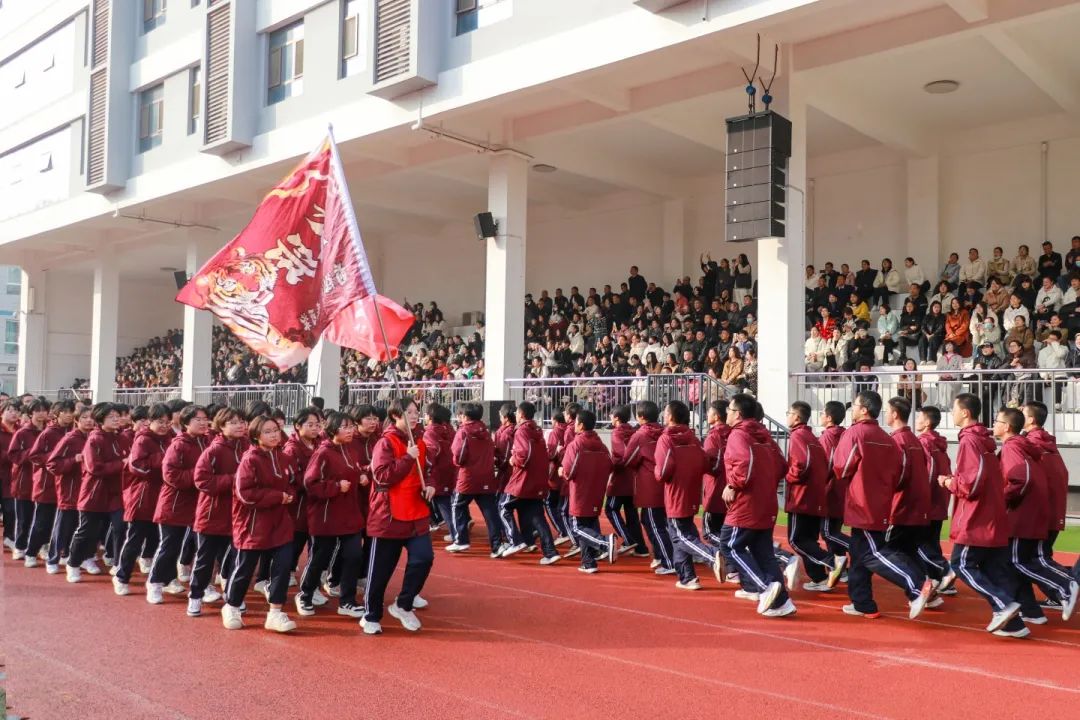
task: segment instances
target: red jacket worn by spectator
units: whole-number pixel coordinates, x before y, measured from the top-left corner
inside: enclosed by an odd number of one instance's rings
[[[657,423],[646,423],[639,426],[629,440],[625,449],[624,466],[634,472],[634,505],[638,508],[664,508],[663,486],[656,480],[655,465],[656,445],[664,429]]]
[[[450,425],[445,423],[432,423],[426,428],[423,439],[427,449],[428,474],[427,479],[429,484],[435,487],[436,496],[444,496],[449,495],[453,492],[456,481],[456,471],[453,464],[452,455],[452,444],[454,436],[454,432]]]
[[[77,510],[82,474],[82,465],[77,459],[81,456],[89,434],[76,429],[64,436],[46,461],[46,470],[55,478],[58,510]]]
[[[787,490],[785,500],[785,512],[819,517],[827,517],[827,497],[829,472],[827,455],[823,447],[809,426],[803,424],[795,427],[791,432],[788,445]]]
[[[947,440],[935,431],[930,430],[917,437],[923,448],[927,463],[928,480],[930,485],[930,509],[929,520],[934,521],[943,521],[948,518],[949,505],[951,498],[949,491],[940,485],[938,481],[939,476],[948,476],[952,474],[951,461],[947,452],[948,445]]]
[[[1039,462],[1046,475],[1049,506],[1049,531],[1054,532],[1064,531],[1068,490],[1068,470],[1059,453],[1055,437],[1042,428],[1035,428],[1027,433],[1026,437],[1041,453]]]
[[[847,482],[844,522],[851,527],[871,531],[885,531],[890,523],[893,497],[898,483],[902,460],[896,445],[886,432],[874,420],[863,420],[855,423],[843,433],[836,447],[833,458],[833,466],[838,478]]]
[[[957,462],[951,492],[956,498],[949,536],[953,542],[968,546],[993,548],[1007,546],[1009,538],[1009,528],[1004,496],[1004,482],[999,461],[996,454],[996,444],[989,430],[981,424],[974,424],[961,429],[958,438]]]
[[[194,483],[194,471],[198,460],[206,446],[206,438],[189,434],[185,432],[173,439],[166,451],[162,465],[162,474],[163,482],[153,520],[158,524],[187,527],[191,527],[194,522],[198,491]]]
[[[1048,498],[1046,474],[1039,462],[1041,451],[1024,436],[1013,436],[1003,443],[999,457],[1005,485],[1004,494],[1011,538],[1042,540],[1047,538],[1050,523],[1049,518],[1050,503]]]
[[[532,419],[518,423],[513,439],[510,462],[512,470],[505,492],[515,498],[542,499],[548,495],[548,458],[543,433]]]
[[[563,450],[562,439],[565,432],[566,424],[560,421],[553,421],[552,428],[547,435],[545,442],[550,463],[549,470],[549,486],[551,490],[559,491],[562,487],[562,481],[557,472],[561,465]]]
[[[146,428],[137,433],[125,464],[127,481],[123,488],[124,521],[129,522],[138,521],[153,522],[162,486],[162,466],[166,452],[173,437],[172,433],[157,434]]]
[[[706,512],[723,516],[727,510],[727,506],[722,497],[722,492],[726,484],[724,473],[724,455],[727,439],[732,429],[725,423],[717,423],[711,427],[706,436],[703,447],[706,457],[706,466],[703,478],[703,507]]]
[[[836,448],[845,430],[842,426],[835,425],[824,429],[820,438],[820,442],[826,454],[828,461],[828,478],[826,499],[828,518],[843,518],[848,484],[847,480],[840,478],[835,469],[835,454]]]
[[[666,514],[670,518],[694,518],[700,508],[703,488],[703,477],[706,467],[705,453],[695,434],[687,425],[667,425],[658,440],[655,451],[656,479],[663,484]]]
[[[627,446],[635,431],[634,427],[627,423],[622,423],[613,429],[611,435],[611,450],[613,465],[613,470],[607,491],[608,497],[615,497],[632,496],[634,491],[634,472],[625,466],[625,460],[627,453]]]
[[[430,517],[425,511],[426,506],[419,494],[421,490],[417,459],[425,466],[427,449],[422,438],[416,443],[421,453],[416,460],[406,453],[408,439],[405,433],[394,425],[385,430],[380,440],[376,443],[372,458],[373,487],[366,533],[373,538],[406,539],[428,534]]]
[[[516,426],[514,423],[507,423],[500,426],[494,433],[494,455],[496,474],[496,481],[499,492],[504,492],[511,473],[510,458]]]
[[[123,508],[122,497],[121,477],[125,459],[120,440],[117,433],[95,428],[89,435],[83,449],[82,472],[77,509],[84,512],[112,512]]]
[[[470,420],[462,424],[458,429],[452,444],[453,463],[458,468],[455,492],[466,495],[481,494],[495,494],[497,490],[494,474],[494,445],[491,435],[483,422]]]
[[[217,435],[198,459],[194,471],[194,484],[198,491],[193,529],[198,534],[221,536],[232,536],[232,491],[240,462],[250,443],[246,437],[236,438],[227,438],[222,435]]]
[[[286,442],[282,450],[283,455],[289,467],[290,483],[290,493],[294,495],[294,501],[288,506],[294,525],[294,533],[307,534],[307,510],[308,500],[303,485],[303,476],[314,453],[321,441],[317,439],[312,446],[308,446],[298,433],[293,433]]]
[[[901,469],[892,501],[891,524],[901,526],[921,526],[929,524],[931,504],[931,493],[926,456],[922,444],[907,425],[890,434],[901,456]]]
[[[725,525],[754,530],[771,530],[775,525],[778,510],[777,491],[780,479],[784,476],[786,464],[782,454],[767,429],[755,420],[745,419],[733,426],[728,438],[724,457],[726,486],[734,489],[736,493],[725,516]]]
[[[324,440],[313,455],[303,478],[304,487],[308,497],[308,531],[313,536],[334,536],[351,535],[364,529],[364,518],[358,498],[358,490],[361,477],[361,465],[351,445],[337,444],[330,440]],[[343,479],[350,482],[348,490],[342,492],[339,485]]]
[[[38,436],[28,454],[28,459],[34,468],[32,498],[35,503],[56,504],[57,500],[56,491],[56,481],[53,475],[45,469],[46,461],[62,438],[67,434],[67,430],[56,424],[49,424]]]
[[[13,481],[12,466],[7,454],[8,449],[15,431],[0,424],[0,492],[0,496],[7,498],[13,497]]]
[[[254,444],[244,453],[237,471],[233,492],[232,515],[232,534],[234,546],[239,550],[266,550],[276,548],[292,541],[294,529],[289,507],[282,502],[286,494],[292,495],[287,462],[280,449],[266,450]]]
[[[29,458],[30,451],[42,431],[32,424],[28,423],[16,431],[12,437],[6,453],[11,464],[11,496],[19,500],[32,500],[33,488],[33,466]]]
[[[569,496],[569,514],[574,517],[598,517],[603,506],[604,494],[612,468],[611,456],[607,448],[594,431],[586,431],[576,435],[566,448],[562,463],[563,477],[566,482]]]

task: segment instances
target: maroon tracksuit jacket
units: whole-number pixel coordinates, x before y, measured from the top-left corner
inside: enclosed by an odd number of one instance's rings
[[[321,440],[316,439],[310,448],[298,434],[294,433],[285,444],[282,450],[283,456],[288,464],[290,477],[290,493],[294,495],[295,499],[289,506],[289,512],[293,520],[295,533],[304,534],[308,533],[307,524],[307,512],[308,500],[303,484],[303,477],[310,461]]]
[[[1050,511],[1049,515],[1050,531],[1057,532],[1064,531],[1068,490],[1068,471],[1058,450],[1055,437],[1042,428],[1036,428],[1026,434],[1027,439],[1041,452],[1040,463],[1046,475]]]
[[[831,426],[823,430],[820,441],[828,459],[828,477],[826,501],[828,518],[843,518],[848,484],[847,480],[840,478],[835,469],[835,450],[845,430],[842,426]]]
[[[19,500],[32,500],[34,467],[29,458],[31,450],[42,430],[29,423],[15,431],[7,450],[7,456],[11,466],[11,478],[12,497]]]
[[[193,529],[197,533],[205,535],[232,536],[232,491],[240,462],[250,443],[247,437],[228,439],[219,434],[210,443],[197,462],[194,471],[194,484],[198,491]]]
[[[888,434],[874,420],[866,420],[855,423],[843,433],[835,449],[833,463],[837,477],[848,482],[843,518],[846,524],[854,528],[872,531],[885,531],[890,524],[893,498],[899,478],[902,460],[895,444]]]
[[[458,468],[455,491],[462,495],[485,494],[495,494],[497,490],[494,473],[495,460],[493,440],[486,426],[480,421],[467,421],[458,428],[452,443],[452,456],[454,465]]]
[[[1049,518],[1050,505],[1048,497],[1046,475],[1040,463],[1041,451],[1024,436],[1014,436],[1003,443],[1000,453],[1001,468],[1005,483],[1004,493],[1011,538],[1042,540],[1047,538],[1050,523]]]
[[[566,482],[569,499],[569,514],[574,517],[589,518],[598,517],[603,506],[605,489],[612,469],[611,457],[607,448],[594,431],[587,431],[576,435],[566,448],[562,463],[563,477]]]
[[[454,432],[450,425],[445,423],[432,423],[425,429],[424,440],[427,451],[427,482],[435,488],[437,497],[449,495],[453,492],[456,482],[456,471],[453,464],[452,453],[452,444],[454,436]]]
[[[938,477],[951,475],[951,460],[948,455],[947,450],[948,442],[933,430],[926,432],[919,436],[919,440],[923,447],[927,463],[928,479],[930,486],[930,511],[929,520],[934,521],[944,521],[948,516],[949,505],[951,498],[949,491],[941,486],[938,481]]]
[[[232,515],[232,534],[234,546],[239,550],[249,551],[274,549],[292,541],[294,529],[289,507],[282,502],[284,495],[291,494],[289,471],[286,465],[288,461],[278,449],[266,450],[254,445],[244,453],[237,471],[233,492]]]
[[[611,451],[613,463],[613,470],[607,491],[608,497],[615,497],[632,496],[634,491],[634,472],[625,466],[627,444],[635,431],[634,427],[626,422],[614,428],[611,434]]]
[[[77,504],[77,510],[85,512],[113,512],[122,508],[122,473],[125,457],[121,441],[117,433],[96,428],[90,433],[84,446],[80,489]]]
[[[496,481],[499,492],[504,492],[510,477],[511,470],[510,465],[510,458],[516,426],[514,423],[507,423],[499,427],[494,434],[494,455],[496,474]]]
[[[785,500],[785,512],[820,517],[827,517],[827,500],[829,469],[828,458],[824,449],[808,425],[799,425],[791,431],[788,447],[788,465],[785,479],[787,484]]]
[[[337,444],[330,440],[324,440],[312,456],[303,478],[304,487],[308,497],[308,531],[313,536],[333,536],[352,535],[363,530],[365,520],[358,497],[359,483],[362,473],[362,467],[352,445]],[[350,482],[348,490],[342,492],[339,485],[343,479]]]
[[[717,423],[711,427],[706,436],[703,447],[706,457],[706,467],[703,479],[703,507],[706,512],[723,516],[728,509],[722,498],[722,492],[726,484],[724,473],[724,455],[727,439],[730,434],[731,428],[724,423]]]
[[[663,485],[666,515],[670,518],[692,518],[696,516],[701,504],[703,487],[703,477],[706,467],[705,454],[694,432],[687,425],[667,425],[658,440],[655,452],[656,479]]]
[[[655,465],[656,445],[664,429],[657,422],[640,425],[628,441],[623,462],[626,467],[634,472],[634,505],[638,508],[664,508],[663,486],[656,480]]]
[[[726,485],[737,491],[734,500],[729,504],[725,519],[725,525],[754,530],[771,530],[775,525],[778,512],[777,490],[780,479],[785,475],[786,463],[778,447],[768,431],[758,421],[745,419],[733,426],[728,438],[724,456]]]
[[[899,526],[921,526],[929,524],[931,504],[931,494],[926,457],[922,445],[909,427],[905,426],[890,434],[901,456],[901,468],[893,498],[891,514],[891,524]]]
[[[534,421],[528,420],[518,424],[514,435],[510,461],[512,469],[510,479],[504,491],[515,498],[544,499],[548,494],[548,462],[547,449],[542,432]]]
[[[82,474],[82,467],[77,458],[81,457],[89,434],[75,429],[63,437],[46,462],[46,470],[56,479],[57,505],[59,510],[77,510]]]
[[[123,489],[124,507],[124,521],[129,522],[138,521],[153,522],[154,516],[162,485],[162,466],[167,449],[174,436],[170,433],[159,435],[146,428],[137,433],[126,462],[126,484]]]
[[[57,504],[56,485],[56,478],[46,470],[45,463],[52,452],[66,434],[70,428],[65,429],[55,424],[50,424],[38,436],[27,457],[34,468],[32,499],[35,503]]]
[[[957,461],[951,492],[956,498],[949,536],[954,543],[976,547],[1005,547],[1008,543],[1010,532],[1004,497],[1004,482],[999,461],[996,455],[996,444],[989,430],[981,424],[972,424],[959,431]]]
[[[208,442],[206,437],[183,433],[174,438],[166,451],[162,464],[162,487],[154,515],[154,523],[165,525],[191,527],[194,523],[198,492],[194,482],[194,469]]]

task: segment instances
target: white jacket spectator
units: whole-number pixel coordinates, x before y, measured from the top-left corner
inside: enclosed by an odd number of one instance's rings
[[[824,367],[826,360],[826,351],[828,348],[828,343],[820,334],[817,328],[812,328],[810,337],[806,341],[804,345],[804,356],[806,364],[806,369],[811,372],[819,371]]]
[[[1048,338],[1046,343],[1039,352],[1037,360],[1037,366],[1041,369],[1058,369],[1067,367],[1068,348],[1055,338]]]
[[[583,355],[585,352],[585,341],[584,337],[579,330],[576,325],[572,325],[568,330],[567,337],[571,354],[578,355]]]
[[[1035,305],[1037,311],[1044,306],[1052,312],[1057,312],[1061,307],[1063,303],[1063,296],[1061,290],[1052,283],[1048,289],[1044,286],[1040,288],[1036,296]]]
[[[917,285],[921,286],[927,281],[921,267],[917,263],[913,263],[909,268],[905,262],[904,275],[905,279],[908,285]]]
[[[1073,303],[1077,302],[1080,297],[1080,278],[1077,278],[1070,281],[1070,286],[1064,293],[1062,299],[1062,305]]]
[[[1003,332],[1008,333],[1012,328],[1016,317],[1021,316],[1023,317],[1027,326],[1031,327],[1030,315],[1024,306],[1014,307],[1011,306],[1006,308],[1003,314],[1003,318],[1001,328]]]
[[[961,265],[959,277],[961,283],[974,282],[984,285],[986,284],[987,268],[986,264],[984,260],[976,256],[976,258],[968,262]]]
[[[886,275],[879,270],[874,281],[874,287],[879,288],[883,286],[887,288],[889,292],[895,294],[900,292],[902,279],[899,273],[894,267]]]

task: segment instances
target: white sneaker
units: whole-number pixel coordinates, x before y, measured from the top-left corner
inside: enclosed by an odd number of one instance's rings
[[[77,583],[81,582],[81,569],[77,567],[66,566],[66,579],[68,583]]]
[[[189,598],[186,613],[189,617],[198,617],[202,614],[203,599]]]
[[[413,605],[413,610],[424,609],[429,606],[429,602],[418,594],[414,596]]]
[[[661,561],[657,559],[653,559],[650,563],[650,569],[655,569],[661,565]]]
[[[163,587],[163,592],[173,595],[180,595],[185,593],[186,591],[184,587],[179,580],[175,579]]]
[[[993,632],[999,630],[1018,614],[1020,609],[1020,604],[1016,602],[1012,602],[1000,611],[993,613],[991,621],[986,628],[988,632]]]
[[[163,604],[163,592],[164,586],[159,583],[146,583],[146,599],[149,604]]]
[[[723,584],[726,573],[726,562],[721,552],[717,551],[715,554],[712,565],[713,573],[718,584]]]
[[[37,554],[37,559],[43,562],[47,560],[48,556],[48,550],[47,546],[42,546],[39,550]]]
[[[92,575],[100,575],[102,572],[94,558],[90,558],[82,562],[81,569]]]
[[[796,608],[790,598],[783,605],[778,608],[766,610],[762,615],[765,617],[782,617],[792,615],[796,613]]]
[[[1030,635],[1030,631],[1026,626],[1015,631],[1007,631],[1003,629],[995,630],[992,634],[1000,637],[1023,638]]]
[[[296,629],[296,623],[290,619],[281,609],[271,609],[268,613],[264,625],[265,629],[280,633],[285,633],[290,632]]]
[[[191,578],[192,566],[190,565],[183,565],[178,563],[177,568],[177,578],[180,582],[189,583]]]
[[[109,573],[108,574],[113,577],[117,575],[119,571],[119,567],[118,566],[114,566],[109,569]]]
[[[497,559],[502,557],[505,551],[509,549],[510,546],[507,544],[503,544],[498,546],[495,550],[490,553],[489,557],[493,559]]]
[[[614,534],[610,534],[606,536],[607,546],[606,559],[610,565],[615,563],[618,555],[618,551],[616,546],[617,542],[617,536]]]
[[[924,582],[920,590],[919,596],[915,599],[909,602],[909,619],[915,620],[922,612],[933,595],[936,585],[935,581],[928,578]]]
[[[115,566],[115,562],[113,558],[108,555],[103,555],[103,564],[107,567],[111,568]]]
[[[675,582],[675,588],[692,591],[700,590],[702,587],[699,581],[695,578],[685,583],[681,581]]]
[[[501,556],[505,558],[526,550],[528,546],[524,543],[520,543],[518,544],[513,544],[507,545],[503,551]]]
[[[738,599],[748,600],[756,602],[758,601],[760,597],[759,593],[739,589],[734,592],[734,597]]]
[[[871,619],[876,619],[880,617],[880,612],[864,612],[857,610],[854,604],[847,604],[841,607],[843,613],[854,616],[859,616]]]
[[[1036,617],[1027,617],[1021,614],[1021,618],[1023,622],[1027,625],[1042,625],[1048,623],[1048,619],[1046,616]]]
[[[295,573],[290,573],[289,578],[288,587],[295,587],[298,583]]]
[[[202,599],[203,603],[215,603],[221,601],[223,597],[221,593],[212,585],[206,588]]]
[[[453,543],[454,541],[453,535],[449,534],[447,534],[442,537],[443,542],[449,543]]]
[[[829,586],[827,579],[826,581],[816,582],[811,581],[803,584],[802,587],[805,591],[814,592],[831,592],[834,588]]]
[[[36,568],[38,565],[38,558],[34,556],[27,555],[24,559],[24,568]]]
[[[117,577],[113,577],[112,581],[114,592],[117,596],[126,596],[131,592],[128,584],[121,581]]]
[[[580,555],[582,551],[580,546],[575,546],[569,550],[564,556],[568,558],[578,556]]]
[[[834,567],[830,571],[826,581],[830,589],[834,588],[841,579],[846,569],[848,562],[848,555],[834,555]]]
[[[312,616],[316,613],[313,605],[310,601],[306,601],[301,593],[297,593],[294,598],[294,602],[298,613],[301,616]]]
[[[366,619],[362,619],[359,624],[364,634],[369,635],[375,635],[382,634],[382,628],[380,623],[372,621],[367,621]]]
[[[328,602],[328,598],[317,588],[312,595],[311,602],[313,606],[318,607],[325,606]]]
[[[254,589],[256,592],[265,596],[269,593],[269,581],[265,580],[255,582]]]
[[[741,578],[738,573],[728,573],[725,577],[725,582],[733,584],[741,584]]]
[[[60,564],[54,564],[46,563],[45,567],[47,574],[54,575],[60,572]]]
[[[798,555],[793,555],[787,563],[783,571],[786,587],[789,591],[794,589],[797,585],[799,579],[801,568],[801,557]]]
[[[137,562],[138,566],[140,572],[145,575],[149,575],[152,567],[152,560],[150,559],[140,557]]]
[[[781,584],[778,582],[773,582],[768,584],[765,591],[760,594],[757,610],[758,614],[762,614],[772,606],[779,594],[781,589]]]
[[[215,580],[215,584],[217,584],[223,594],[225,592],[227,584],[227,579],[223,576],[219,574]]]
[[[10,538],[3,538],[3,546],[4,548],[13,550],[15,546],[14,540]]]
[[[406,611],[398,607],[396,602],[388,606],[388,613],[393,617],[399,620],[404,628],[408,631],[413,632],[419,631],[422,626],[420,621],[413,611]]]
[[[661,566],[654,569],[654,574],[661,576],[677,574],[677,571],[673,568],[669,568]]]
[[[553,564],[557,562],[562,559],[561,555],[556,554],[550,557],[544,557],[540,559],[539,564],[544,566]]]
[[[12,561],[20,561],[25,559],[26,555],[25,550],[13,549],[12,552]]]
[[[446,551],[452,553],[457,553],[464,552],[470,549],[471,546],[468,544],[459,544],[455,542],[445,548]]]
[[[553,542],[555,546],[560,546],[570,542],[570,538],[567,536],[560,536],[555,538]]]
[[[951,568],[942,578],[939,582],[937,592],[941,594],[953,587],[957,577],[956,573]]]
[[[365,612],[365,608],[354,603],[341,603],[337,609],[337,614],[339,615],[351,617],[359,619],[363,617]]]
[[[1077,604],[1078,598],[1080,598],[1080,585],[1075,580],[1070,582],[1069,589],[1069,597],[1063,601],[1062,615],[1062,619],[1065,623],[1070,619],[1074,612]]]
[[[225,603],[221,610],[222,621],[225,628],[229,630],[239,630],[244,626],[241,615],[241,609]]]
[[[944,604],[944,598],[939,596],[935,596],[925,604],[927,609],[934,609],[940,607]]]
[[[322,593],[329,598],[337,598],[341,596],[340,585],[331,585],[326,583],[322,585]]]

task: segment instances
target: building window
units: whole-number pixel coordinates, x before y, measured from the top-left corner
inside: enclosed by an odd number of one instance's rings
[[[19,324],[17,319],[7,319],[5,322],[5,332],[4,353],[10,355],[18,355]]]
[[[303,21],[271,33],[269,37],[268,70],[268,104],[272,104],[301,93],[302,89],[304,39],[303,34]]]
[[[163,129],[163,83],[143,91],[139,95],[139,149],[141,153],[161,144]]]
[[[498,13],[499,17],[494,17],[485,11],[491,7],[506,1],[504,0],[456,0],[456,34],[461,35],[475,30],[483,24],[488,24],[504,17],[504,13]],[[509,10],[508,5],[503,8]]]
[[[358,16],[354,14],[344,19],[343,25],[342,48],[342,56],[343,60],[347,60],[357,55],[359,51],[358,22]]]
[[[12,295],[16,296],[20,295],[21,289],[22,273],[19,267],[7,266],[6,289],[5,295]]]
[[[143,0],[143,25],[144,33],[148,32],[165,23],[166,5],[166,0]]]
[[[190,70],[189,124],[188,129],[188,134],[194,134],[198,130],[201,111],[201,71],[199,67],[195,67]]]

